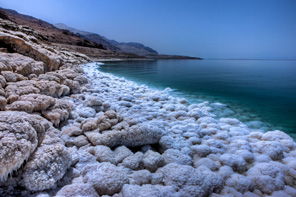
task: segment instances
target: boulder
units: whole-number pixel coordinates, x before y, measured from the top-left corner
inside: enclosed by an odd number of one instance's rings
[[[243,157],[242,156],[233,154],[226,153],[222,155],[221,154],[220,160],[223,165],[226,165],[232,167],[234,171],[243,172],[247,169],[247,163]]]
[[[23,80],[24,80],[28,79],[23,76],[24,75],[19,74],[9,71],[2,71],[1,73],[4,78],[5,78],[6,82],[15,82]]]
[[[50,127],[49,122],[39,116],[35,115],[31,115],[24,112],[2,111],[4,112],[0,112],[0,148],[0,180],[6,180],[7,176],[11,173],[19,168],[23,163],[29,159],[30,155],[34,152],[38,145],[42,140],[46,130]]]
[[[122,192],[121,192],[123,197],[136,197],[134,196],[141,197],[150,197],[154,196],[161,197],[175,196],[175,194],[176,192],[174,187],[170,186],[152,185],[144,185],[142,186],[136,185],[127,184],[123,186]]]
[[[127,168],[129,168],[135,170],[142,168],[142,161],[144,156],[142,152],[138,152],[134,154],[127,157],[123,160],[121,165],[122,165]]]
[[[152,176],[152,174],[147,170],[137,170],[139,171],[135,171],[128,177],[130,177],[129,182],[131,184],[143,185],[144,184],[149,184],[151,180]]]
[[[190,156],[185,154],[178,150],[174,149],[168,149],[163,153],[163,157],[166,164],[171,163],[176,163],[186,165],[190,165],[192,164],[192,160]]]
[[[196,169],[190,166],[186,165],[182,165],[175,163],[170,163],[156,171],[163,174],[163,181],[164,185],[170,186],[174,186],[180,188],[181,196],[206,196],[210,195],[213,191],[221,191],[223,185],[223,181],[221,177],[217,174],[212,172],[207,168],[198,168]]]
[[[148,150],[144,155],[143,161],[142,161],[145,168],[153,172],[153,171],[157,170],[157,168],[162,166],[164,164],[164,160],[162,156],[163,155],[161,155],[157,152],[151,151],[153,150]]]
[[[283,189],[285,185],[284,178],[284,174],[283,169],[277,166],[276,163],[270,162],[268,163],[258,163],[256,164],[251,168],[247,171],[247,176],[249,176],[254,184],[255,189],[257,189],[264,193],[270,194],[274,191]]]
[[[92,151],[96,157],[97,159],[97,161],[102,162],[109,162],[115,164],[115,157],[113,152],[109,147],[101,145],[99,145],[95,146],[92,150]]]
[[[56,197],[71,197],[75,196],[80,197],[99,197],[99,196],[96,191],[91,184],[83,183],[72,183],[74,184],[67,185],[63,187],[63,188],[59,190],[55,196]]]
[[[40,112],[49,108],[50,107],[55,104],[56,100],[53,98],[49,96],[37,94],[29,94],[27,95],[23,95],[19,97],[18,96],[18,100],[7,106],[7,110],[23,111],[30,112]]]
[[[93,185],[99,195],[112,195],[121,191],[123,185],[128,183],[128,177],[127,173],[122,167],[118,167],[110,163],[104,162],[105,163],[100,163],[87,169],[86,170],[84,178],[83,177],[84,182]]]
[[[55,104],[46,110],[44,111],[42,111],[42,115],[47,119],[52,122],[55,126],[59,126],[60,124],[61,123],[66,121],[70,116],[70,112],[71,112],[73,107],[72,103],[69,102],[65,100],[59,99],[60,100],[56,100]]]
[[[4,110],[7,103],[7,101],[5,97],[1,96],[0,97],[0,110]]]
[[[0,76],[0,87],[3,88],[5,87],[7,82],[6,81],[5,77],[1,75]],[[1,66],[1,61],[0,64]],[[0,69],[1,71],[1,67]]]
[[[62,178],[71,164],[71,157],[69,153],[65,147],[61,144],[54,144],[50,145],[44,145],[38,148],[36,152],[33,155],[25,166],[24,171],[22,176],[23,178],[23,183],[26,188],[31,191],[39,191],[52,188],[56,186],[56,182]]]
[[[127,157],[133,154],[131,150],[124,146],[121,146],[117,147],[114,151],[114,158],[116,163],[120,163],[121,162]]]
[[[89,139],[93,145],[105,145],[111,147],[123,145],[128,147],[132,147],[150,144],[154,144],[159,142],[159,140],[163,134],[163,130],[155,126],[147,124],[141,124],[139,125],[135,125],[133,126],[128,130],[119,131],[115,130],[108,130],[102,133],[96,132],[89,135],[86,132],[86,135]]]

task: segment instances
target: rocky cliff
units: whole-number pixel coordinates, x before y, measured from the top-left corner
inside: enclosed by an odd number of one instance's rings
[[[2,26],[4,29],[16,31],[20,26],[22,32],[33,36],[41,42],[49,45],[58,47],[77,52],[82,53],[91,57],[102,58],[139,58],[139,56],[137,55],[114,50],[106,46],[100,42],[95,42],[89,39],[82,35],[77,34],[67,30],[57,28],[53,25],[42,20],[26,15],[21,14],[13,10],[8,9],[0,8],[0,18],[11,22],[15,24],[14,26]]]
[[[78,65],[89,60],[89,58],[83,54],[61,48],[47,43],[41,35],[41,34],[26,26],[16,24],[10,20],[5,20],[2,13],[0,21],[0,138],[0,196],[19,196],[23,191],[27,192],[46,189],[54,187],[57,181],[63,177],[71,163],[71,157],[68,151],[60,137],[59,126],[69,118],[73,105],[62,98],[78,92],[87,81]],[[24,188],[19,190],[15,188]]]
[[[132,42],[118,42],[114,40],[107,39],[107,38],[98,34],[79,30],[73,28],[61,23],[54,25],[57,27],[61,29],[68,30],[71,32],[75,33],[80,35],[86,39],[102,45],[105,48],[114,51],[139,55],[140,56],[145,56],[154,55],[155,57],[159,53],[155,50],[140,43]]]

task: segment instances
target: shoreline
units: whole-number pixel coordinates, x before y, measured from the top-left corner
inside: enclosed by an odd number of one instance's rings
[[[9,22],[0,20],[2,26],[10,26],[9,30],[1,29],[0,41],[7,47],[1,52],[0,101],[0,196],[47,197],[53,196],[60,197],[78,196],[93,197],[103,196],[122,197],[147,196],[174,197],[208,196],[215,197],[228,195],[239,196],[296,196],[295,184],[296,180],[296,143],[290,136],[280,131],[259,132],[251,129],[237,119],[231,118],[215,118],[208,103],[190,104],[187,100],[170,95],[167,90],[155,90],[148,87],[98,70],[99,63],[86,63],[92,61],[86,55],[36,41],[35,36],[19,33],[28,30]]]
[[[152,127],[149,133],[156,133],[156,126],[162,130],[158,143],[145,141],[149,136],[136,137],[137,132],[129,137],[134,137],[139,141],[127,140],[122,140],[126,134],[118,136],[112,129],[104,131],[98,136],[91,131],[84,133],[92,144],[98,146],[110,154],[108,158],[97,155],[100,161],[113,162],[111,156],[116,154],[117,140],[121,139],[120,145],[126,145],[134,154],[125,158],[122,162],[117,164],[117,168],[129,168],[129,184],[123,186],[120,194],[128,194],[122,196],[131,196],[135,194],[143,194],[148,191],[168,192],[172,195],[186,195],[190,193],[195,196],[202,194],[209,194],[213,192],[212,196],[222,196],[228,194],[248,193],[260,196],[272,193],[287,194],[291,191],[292,182],[283,183],[294,176],[288,170],[295,155],[295,141],[283,132],[277,131],[263,132],[256,130],[252,130],[236,119],[230,118],[221,118],[217,120],[213,118],[207,103],[195,104],[189,104],[186,100],[168,95],[166,91],[152,90],[147,86],[138,84],[110,74],[101,72],[96,69],[96,63],[84,64],[84,71],[88,79],[92,79],[88,90],[82,90],[85,97],[97,96],[110,105],[110,109],[115,111],[117,115],[123,119],[113,127],[123,124],[124,130],[129,130],[127,125],[148,125]],[[203,177],[209,185],[203,189],[198,183],[194,186],[194,190],[188,190],[186,184],[177,186],[178,184],[172,178],[186,169],[191,174],[195,174],[199,178]],[[160,161],[152,165],[158,169],[150,170],[142,161],[151,154]],[[84,105],[82,100],[81,102],[73,113],[79,114]],[[154,182],[153,176],[163,176],[162,181]],[[89,126],[93,120],[91,117],[89,121],[81,120],[81,123]],[[183,174],[178,180],[186,180],[187,175]],[[127,162],[136,161],[136,168]],[[180,191],[171,190],[171,186],[178,187]],[[266,188],[266,181],[269,181],[269,189]],[[137,151],[133,150],[133,146],[138,147]],[[270,171],[262,172],[267,167]],[[86,148],[90,153],[94,150]],[[271,175],[276,172],[276,176]],[[131,189],[132,193],[128,193]]]

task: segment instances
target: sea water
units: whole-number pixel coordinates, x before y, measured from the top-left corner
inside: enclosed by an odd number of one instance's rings
[[[296,61],[270,60],[160,60],[156,61],[129,61],[107,62],[100,66],[101,71],[110,73],[157,89],[172,88],[171,94],[187,98],[192,103],[197,103],[207,101],[214,103],[218,102],[227,106],[228,110],[224,110],[222,115],[217,112],[217,116],[225,117],[235,117],[250,125],[262,123],[265,130],[271,130],[278,129],[286,132],[295,137],[296,133]]]

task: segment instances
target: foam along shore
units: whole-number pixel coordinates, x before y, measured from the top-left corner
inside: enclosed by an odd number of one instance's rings
[[[209,103],[190,104],[184,99],[170,96],[167,90],[161,91],[152,89],[98,70],[101,63],[90,63],[81,66],[90,83],[82,89],[82,94],[73,95],[68,99],[76,106],[72,112],[72,118],[63,129],[63,139],[77,161],[74,167],[74,178],[71,184],[63,187],[56,195],[62,195],[66,193],[76,194],[81,187],[91,193],[94,189],[99,195],[132,196],[245,196],[296,196],[296,144],[291,137],[281,131],[272,131],[264,132],[252,129],[235,118],[215,118]]]

